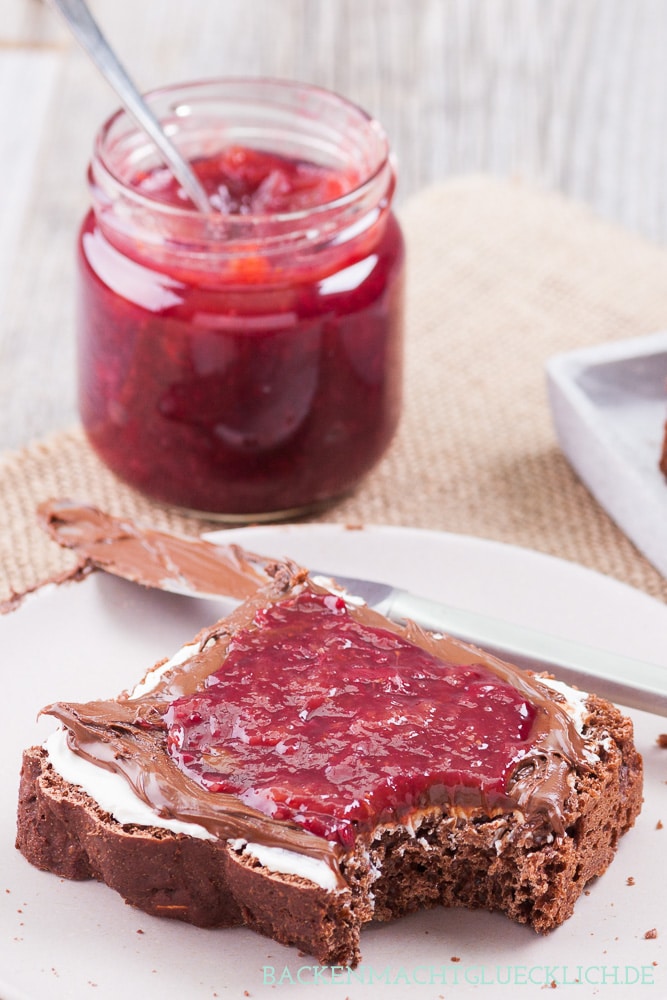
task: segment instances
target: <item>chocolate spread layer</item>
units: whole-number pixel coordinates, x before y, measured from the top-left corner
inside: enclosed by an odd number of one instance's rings
[[[38,507],[39,519],[53,539],[62,546],[74,550],[81,559],[80,569],[99,568],[145,586],[204,595],[223,596],[242,600],[266,584],[269,578],[265,570],[273,561],[245,550],[235,545],[218,545],[193,537],[182,538],[174,534],[143,527],[130,520],[116,518],[91,505],[82,504],[66,499],[50,499]]]
[[[308,580],[305,572],[287,564],[274,568],[274,582],[243,603],[235,612],[198,636],[198,651],[189,659],[156,675],[154,686],[144,694],[85,704],[58,703],[43,709],[67,726],[71,748],[86,759],[123,775],[137,794],[161,816],[199,823],[216,836],[278,846],[326,860],[344,886],[340,872],[341,846],[307,832],[292,822],[274,819],[243,804],[238,797],[208,790],[181,770],[168,754],[164,712],[174,700],[202,689],[209,677],[223,666],[228,646],[240,629],[252,628],[256,612],[306,590],[318,595],[329,593]],[[365,606],[349,608],[349,614],[363,626],[387,629],[447,664],[480,664],[525,696],[535,711],[528,746],[509,775],[504,794],[488,802],[480,790],[470,786],[449,789],[449,800],[456,813],[480,820],[505,813],[520,813],[535,831],[536,838],[563,834],[567,826],[573,775],[591,769],[586,761],[584,741],[558,697],[543,687],[535,677],[458,640],[430,635],[414,625],[398,626]],[[373,829],[359,831],[371,840]],[[415,814],[427,806],[415,806]]]

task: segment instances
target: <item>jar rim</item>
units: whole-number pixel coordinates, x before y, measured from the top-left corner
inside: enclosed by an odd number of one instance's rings
[[[267,76],[232,76],[207,78],[161,86],[147,91],[143,96],[150,106],[181,98],[177,105],[172,105],[172,112],[178,121],[197,120],[195,95],[200,92],[225,101],[225,93],[247,101],[254,90],[259,91],[262,107],[289,110],[281,99],[289,93],[316,100],[347,115],[347,122],[355,126],[369,145],[371,154],[370,166],[355,184],[334,198],[296,209],[278,212],[256,212],[241,216],[214,210],[207,214],[188,204],[176,205],[149,196],[124,179],[114,160],[121,142],[142,141],[145,155],[154,157],[156,165],[165,166],[158,150],[125,109],[119,108],[106,119],[96,134],[93,157],[88,173],[90,188],[106,205],[121,200],[134,210],[159,216],[164,219],[187,220],[192,224],[203,220],[217,230],[216,223],[240,228],[248,234],[269,224],[277,231],[287,231],[300,223],[323,216],[336,215],[362,203],[381,184],[393,190],[394,170],[387,134],[378,120],[359,105],[336,92],[315,84]],[[178,133],[178,128],[165,126],[162,115],[157,116],[173,140]],[[314,120],[296,109],[292,114],[305,123]],[[120,138],[114,138],[114,130],[124,129]],[[135,148],[133,162],[136,168],[139,157]]]

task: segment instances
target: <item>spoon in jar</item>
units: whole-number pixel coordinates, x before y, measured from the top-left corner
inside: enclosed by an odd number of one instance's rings
[[[198,210],[208,215],[213,209],[203,187],[188,163],[166,135],[159,122],[144,100],[100,30],[84,0],[49,0],[66,21],[74,36],[84,49],[116,93],[125,109],[139,127],[156,145],[164,161]]]

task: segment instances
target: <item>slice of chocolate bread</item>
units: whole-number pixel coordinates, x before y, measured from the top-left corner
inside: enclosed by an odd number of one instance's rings
[[[44,746],[24,754],[18,813],[17,846],[32,864],[71,879],[99,878],[144,911],[205,926],[245,925],[315,956],[319,962],[353,966],[360,960],[359,933],[365,922],[390,920],[417,909],[439,905],[497,910],[544,933],[567,919],[586,884],[610,865],[620,836],[633,824],[642,803],[642,762],[633,745],[632,724],[610,704],[524,672],[462,642],[396,624],[311,582],[303,572],[287,564],[277,567],[274,582],[165,663],[158,664],[131,693],[112,700],[83,704],[57,703],[44,710],[62,724]]]

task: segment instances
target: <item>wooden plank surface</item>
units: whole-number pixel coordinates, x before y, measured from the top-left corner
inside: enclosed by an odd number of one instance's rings
[[[295,77],[338,90],[376,115],[388,129],[400,166],[399,204],[423,186],[460,174],[483,172],[524,179],[587,202],[595,211],[658,243],[667,243],[667,2],[661,0],[365,0],[126,0],[91,0],[91,7],[142,89],[191,78],[230,74]],[[67,34],[57,15],[41,0],[3,0],[0,21],[0,399],[0,452],[75,422],[73,316],[73,249],[76,229],[87,202],[84,174],[96,128],[116,104],[114,96]]]

